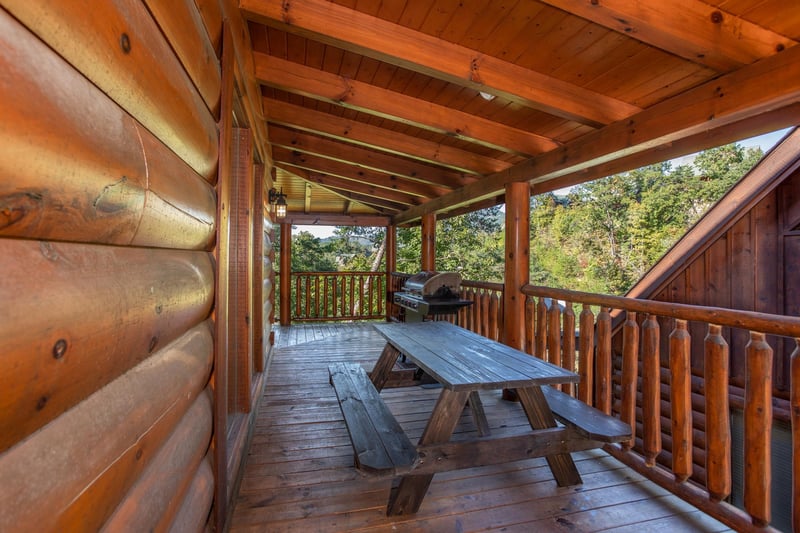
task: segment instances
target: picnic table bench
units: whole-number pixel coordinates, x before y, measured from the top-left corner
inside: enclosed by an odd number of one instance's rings
[[[609,442],[631,439],[631,426],[547,385],[579,381],[576,374],[446,322],[418,323],[379,324],[374,327],[386,338],[387,343],[369,377],[359,364],[338,363],[329,366],[331,382],[337,393],[354,450],[356,467],[365,472],[381,475],[403,476],[392,492],[387,508],[387,515],[417,513],[434,473],[544,456],[559,486],[581,484],[581,478],[569,453],[599,447]],[[414,446],[379,395],[389,378],[395,361],[400,354],[405,355],[443,386],[420,441]],[[532,430],[514,435],[490,435],[488,423],[480,401],[479,390],[515,388]],[[479,433],[478,437],[466,440],[451,441],[451,436],[465,405],[469,401]]]

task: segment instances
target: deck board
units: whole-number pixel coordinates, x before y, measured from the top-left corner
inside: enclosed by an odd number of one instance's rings
[[[631,531],[643,528],[655,531],[731,531],[597,449],[572,455],[585,484],[577,487],[558,488],[543,458],[440,473],[436,475],[417,515],[388,517],[384,515],[392,480],[363,477],[353,466],[353,453],[333,388],[329,385],[327,365],[334,361],[355,361],[371,369],[385,342],[369,325],[337,325],[328,326],[312,325],[277,329],[275,350],[241,484],[232,515],[230,531],[308,532],[313,531],[456,531],[498,530],[511,531]],[[420,436],[440,389],[420,386],[383,390],[383,399],[413,441]],[[499,390],[480,393],[492,431],[511,431],[525,427],[527,420],[519,405],[501,400]],[[469,409],[464,410],[453,439],[477,434]]]

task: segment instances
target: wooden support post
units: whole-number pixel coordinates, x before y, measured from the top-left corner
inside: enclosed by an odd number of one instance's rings
[[[287,326],[291,325],[291,224],[281,223],[280,226],[280,326]]]
[[[521,287],[529,282],[529,250],[530,244],[529,229],[530,189],[526,182],[506,184],[505,237],[505,255],[503,327],[502,341],[507,345],[520,350],[524,349],[525,339],[524,314],[525,308],[525,296],[521,291]]]
[[[543,360],[547,359],[546,355],[547,341],[547,308],[543,297],[539,297],[536,307],[536,323],[534,348],[535,356]]]
[[[592,396],[594,372],[594,315],[588,304],[583,304],[581,313],[579,319],[579,373],[580,377],[578,398],[589,406],[593,405]]]
[[[575,351],[575,315],[572,302],[566,302],[565,310],[563,314],[562,339],[562,366],[570,371],[575,372],[575,362],[576,358]],[[566,383],[561,385],[561,390],[571,396],[575,396],[575,384],[571,383]]]
[[[436,267],[435,256],[435,249],[436,239],[435,235],[436,229],[436,215],[433,213],[429,213],[422,216],[421,229],[421,270],[426,271],[434,271]]]
[[[596,407],[607,414],[611,414],[611,409],[612,403],[611,396],[611,383],[612,361],[611,342],[612,338],[611,331],[611,317],[608,307],[602,307],[600,312],[597,317],[597,348],[595,382],[596,390],[595,395]]]
[[[396,254],[397,250],[396,235],[396,226],[390,224],[386,229],[385,245],[386,285],[386,316],[387,322],[393,315],[393,307],[392,274],[396,269]]]
[[[230,24],[225,23],[223,29],[223,45],[221,62],[222,74],[219,131],[219,151],[217,235],[216,258],[217,262],[216,305],[214,310],[215,332],[213,387],[214,401],[214,432],[212,444],[214,451],[214,474],[215,480],[213,521],[217,531],[225,531],[229,504],[227,467],[228,461],[227,440],[228,418],[228,398],[229,292],[231,181],[232,177],[231,145],[232,139],[235,60]]]

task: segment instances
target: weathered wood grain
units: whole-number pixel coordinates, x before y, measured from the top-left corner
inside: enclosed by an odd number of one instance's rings
[[[188,488],[187,493],[175,517],[168,530],[171,533],[182,533],[188,531],[201,531],[205,525],[210,510],[213,497],[213,488],[214,484],[213,473],[211,466],[211,458],[208,454],[201,462]]]
[[[213,44],[204,26],[204,22],[194,0],[143,0],[146,5],[212,114],[216,116],[219,110],[221,71]]]
[[[66,530],[95,530],[101,526],[154,457],[161,445],[208,382],[212,361],[212,338],[208,323],[202,323],[149,359],[99,391],[0,457],[0,529],[25,531]]]
[[[132,488],[123,498],[120,504],[103,526],[103,531],[164,531],[172,521],[210,443],[212,419],[211,391],[207,390],[199,395],[172,432],[167,440],[159,449]]]
[[[207,253],[109,247],[0,239],[0,301],[15,303],[4,307],[4,318],[0,323],[0,345],[4,346],[0,366],[0,450],[7,448],[113,380],[207,317],[212,304],[214,286],[211,261]]]
[[[8,0],[4,7],[149,130],[201,175],[208,178],[216,171],[218,150],[216,125],[211,114],[143,3],[137,0],[115,0],[85,8],[80,0],[67,0],[54,4],[14,0]]]
[[[0,12],[0,67],[6,74],[0,80],[0,98],[15,105],[4,105],[0,111],[0,177],[0,210],[5,214],[0,220],[0,235],[30,238],[197,249],[205,248],[213,237],[215,202],[213,190],[199,175],[116,104],[49,48],[4,12]],[[59,80],[59,91],[53,91],[53,79]]]

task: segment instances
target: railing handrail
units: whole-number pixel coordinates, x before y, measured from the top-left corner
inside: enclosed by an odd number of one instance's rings
[[[725,326],[759,331],[763,333],[792,337],[800,337],[800,318],[759,312],[686,304],[664,302],[590,293],[527,284],[520,291],[529,296],[541,296],[556,299],[627,310],[692,321],[700,321]]]

